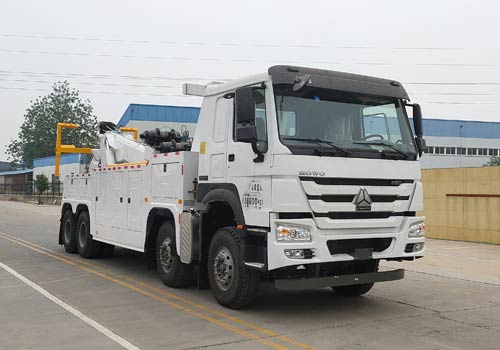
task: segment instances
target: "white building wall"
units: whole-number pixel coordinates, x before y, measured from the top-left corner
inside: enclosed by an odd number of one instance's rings
[[[85,172],[86,168],[86,164],[75,163],[70,164],[66,164],[60,165],[60,179],[62,179],[68,174],[75,173],[81,173]],[[35,167],[33,170],[33,178],[36,179],[36,176],[43,174],[52,182],[52,177],[55,173],[55,166],[46,166],[44,167]]]
[[[433,154],[423,154],[421,161],[421,165],[422,169],[437,168],[477,167],[480,167],[484,165],[490,160],[490,156],[471,155]],[[500,155],[500,139],[467,138],[459,137],[425,137],[427,146],[435,147],[476,148],[497,149]]]

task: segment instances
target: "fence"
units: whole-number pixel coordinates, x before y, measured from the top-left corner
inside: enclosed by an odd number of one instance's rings
[[[60,199],[63,191],[63,186],[60,181],[49,183],[49,187],[47,191],[45,191],[39,195],[36,190],[36,188],[34,185],[34,181],[26,181],[23,183],[14,183],[0,184],[0,195],[4,195],[2,197],[8,196],[10,195],[18,197],[24,197],[21,199],[29,200],[33,200],[39,198],[45,201]]]
[[[424,187],[424,214],[426,218],[426,229],[428,237],[435,238],[490,243],[500,244],[500,167],[483,167],[478,168],[431,169],[422,171],[422,179]]]

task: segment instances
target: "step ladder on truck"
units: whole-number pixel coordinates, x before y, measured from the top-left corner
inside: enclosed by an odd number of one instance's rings
[[[64,180],[59,241],[69,253],[79,253],[84,259],[112,255],[115,246],[143,252],[151,265],[156,265],[161,279],[167,286],[177,288],[196,283],[201,288],[210,287],[217,301],[228,308],[240,308],[254,302],[260,281],[269,280],[279,289],[332,288],[338,295],[363,295],[377,282],[403,279],[404,269],[379,271],[379,260],[413,260],[423,256],[425,239],[424,218],[417,213],[423,211],[423,195],[419,160],[425,146],[420,105],[411,103],[403,85],[396,81],[333,71],[291,66],[272,66],[265,73],[207,86],[184,84],[184,94],[204,97],[194,137],[185,132],[156,130],[144,131],[140,135],[133,129],[120,130],[112,123],[100,123],[100,148],[82,151],[93,154],[88,173],[67,175]],[[412,109],[413,129],[407,113],[408,106]],[[66,145],[62,150],[70,152],[72,148]]]

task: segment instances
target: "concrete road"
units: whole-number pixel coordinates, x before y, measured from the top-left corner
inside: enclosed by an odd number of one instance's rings
[[[387,267],[406,267],[407,271],[405,280],[378,284],[366,295],[359,298],[342,298],[327,289],[301,292],[282,292],[265,285],[255,305],[245,310],[235,311],[219,307],[209,291],[192,288],[177,290],[163,286],[155,271],[148,270],[141,254],[121,249],[110,259],[85,260],[76,255],[68,255],[57,243],[59,208],[0,201],[0,349],[264,349],[500,349],[500,246],[429,240],[427,256],[419,261],[404,263],[383,263]]]

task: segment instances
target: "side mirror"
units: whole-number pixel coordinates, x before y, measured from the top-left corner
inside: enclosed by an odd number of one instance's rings
[[[423,134],[422,118],[422,114],[420,105],[418,104],[413,104],[413,119],[415,134],[417,137],[422,138]]]
[[[254,144],[257,140],[257,132],[256,127],[255,125],[252,125],[248,126],[241,126],[236,129],[236,133],[235,137],[238,142],[250,143]]]
[[[255,103],[253,95],[253,87],[244,87],[236,89],[235,94],[235,109],[236,123],[244,125],[254,125],[255,121]]]
[[[413,104],[413,119],[415,134],[416,135],[415,140],[416,144],[419,154],[421,157],[426,146],[425,140],[423,138],[423,128],[422,121],[423,119],[420,105],[418,104]]]

